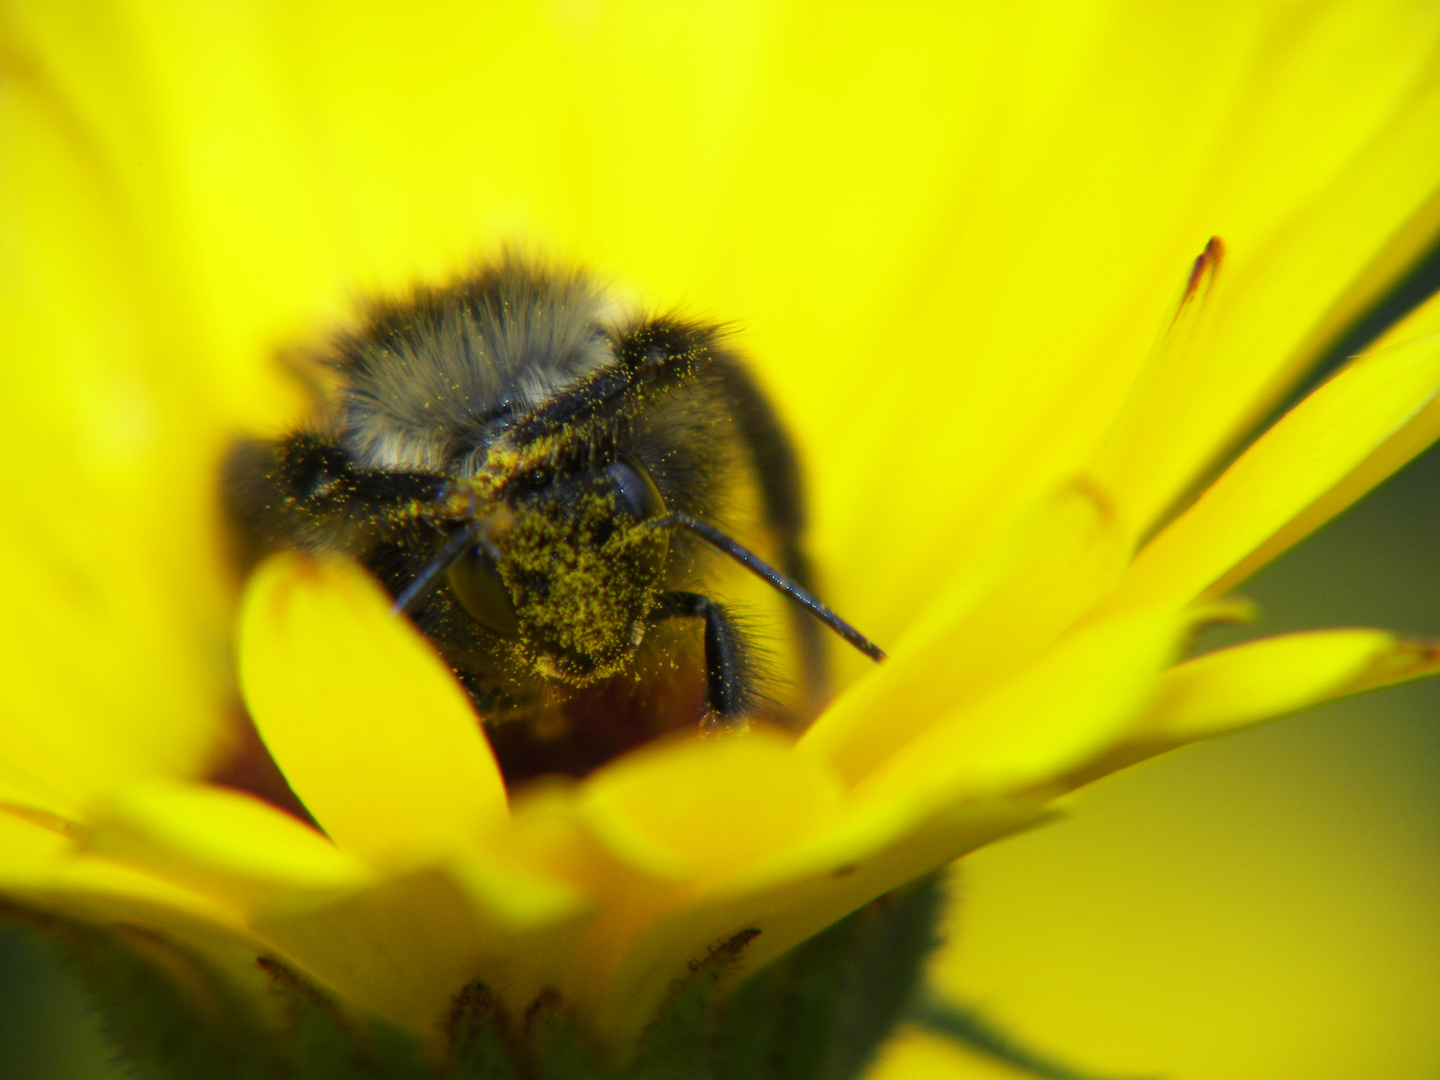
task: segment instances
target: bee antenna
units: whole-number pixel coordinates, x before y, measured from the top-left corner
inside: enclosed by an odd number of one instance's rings
[[[672,512],[650,522],[652,528],[681,527],[693,533],[711,546],[734,559],[753,573],[808,610],[855,648],[877,662],[886,658],[885,652],[858,631],[798,583],[772,567],[746,548],[716,528],[682,512]]]
[[[410,611],[436,586],[440,579],[459,559],[476,539],[479,523],[472,523],[454,531],[440,551],[396,597],[391,609],[392,617]]]

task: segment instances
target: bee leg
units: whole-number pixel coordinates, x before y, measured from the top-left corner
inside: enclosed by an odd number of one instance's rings
[[[755,702],[745,640],[723,606],[703,595],[686,592],[673,592],[662,595],[650,618],[651,623],[677,617],[699,618],[703,620],[706,675],[706,724],[720,727],[738,725]]]

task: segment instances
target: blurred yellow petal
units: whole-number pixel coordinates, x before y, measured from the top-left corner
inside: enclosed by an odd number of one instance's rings
[[[1363,496],[1420,453],[1440,436],[1440,398],[1433,398],[1411,420],[1383,442],[1331,489],[1288,522],[1228,572],[1213,586],[1212,591],[1221,592],[1238,583]],[[1378,347],[1397,346],[1440,333],[1440,297],[1434,297],[1384,335]],[[1440,207],[1440,194],[1435,201]]]
[[[1190,741],[1337,697],[1425,675],[1440,667],[1440,651],[1432,644],[1405,640],[1383,631],[1340,629],[1288,634],[1210,653],[1169,669],[1162,679],[1159,697],[1141,729],[1143,735]]]
[[[243,603],[239,635],[239,672],[245,698],[260,734],[298,796],[339,847],[377,862],[420,857],[470,842],[506,816],[506,797],[500,774],[470,704],[447,668],[403,618],[391,617],[389,600],[378,585],[356,566],[311,562],[291,553],[273,556],[252,577]]]
[[[1004,834],[1012,833],[1047,816],[1046,799],[1000,798],[963,802],[918,814],[914,806],[866,805],[749,870],[700,890],[682,890],[652,881],[611,877],[602,908],[556,985],[583,1010],[595,1035],[620,1052],[631,1045],[670,990],[713,948],[749,931],[760,931],[744,948],[741,971],[754,971],[872,899]]]
[[[570,819],[585,832],[568,840],[552,837],[551,865],[594,892],[599,910],[565,964],[555,967],[551,980],[585,1015],[595,1034],[622,1053],[704,949],[753,928],[761,933],[745,950],[747,971],[784,952],[859,905],[925,871],[1044,814],[1043,801],[995,799],[955,806],[868,805],[851,812],[842,808],[839,780],[792,749],[788,738],[763,730],[655,747],[616,762],[577,787],[529,792],[517,802],[515,822],[530,826],[524,845],[532,853],[548,841],[533,830],[538,818]]]
[[[940,717],[1017,671],[1050,644],[1115,582],[1129,556],[1129,536],[1104,494],[1085,484],[1066,485],[973,573],[955,577],[881,667],[843,693],[802,736],[802,747],[826,758],[851,784],[869,772]]]
[[[69,798],[83,803],[111,783],[143,775],[201,772],[211,761],[224,734],[225,667],[220,548],[208,507],[221,435],[214,427],[203,366],[190,357],[180,364],[164,321],[173,317],[156,301],[134,227],[97,150],[35,60],[8,43],[0,57],[0,161],[0,356],[0,450],[7,462],[6,497],[15,526],[0,540],[0,603],[9,614],[0,633],[6,664],[0,699],[6,759]]]
[[[759,730],[652,748],[625,756],[585,783],[576,808],[581,820],[615,856],[658,878],[721,880],[831,823],[838,816],[842,792],[839,779],[815,762],[794,753],[791,740],[775,731]]]
[[[352,889],[374,876],[359,859],[342,851],[314,829],[250,795],[209,786],[156,782],[121,790],[99,808],[83,845],[86,851],[128,864],[246,910],[278,893],[331,893]]]
[[[438,866],[407,872],[325,903],[280,905],[256,915],[254,925],[309,973],[352,1001],[418,1033],[434,1036],[449,1014],[455,995],[472,980],[481,979],[521,1012],[572,963],[575,943],[585,928],[587,912],[583,896],[560,883],[498,867],[483,868],[475,857],[463,857],[452,867]],[[500,895],[508,887],[519,895]]]
[[[72,823],[82,820],[84,816],[81,806],[29,772],[0,759],[0,808],[21,812],[23,815],[44,814]]]
[[[1153,699],[1161,670],[1176,652],[1189,620],[1182,613],[1145,611],[1083,626],[1060,640],[1029,670],[973,703],[968,703],[943,716],[858,784],[852,797],[858,800],[913,800],[925,805],[1000,794],[1042,783],[1111,742]]]
[[[254,957],[267,946],[244,926],[234,909],[173,883],[110,860],[78,853],[71,838],[8,813],[0,812],[0,884],[8,899],[23,905],[104,925],[116,923],[147,928],[209,956],[243,981],[255,975]]]
[[[1131,394],[1126,420],[1109,447],[1113,467],[1125,478],[1111,481],[1128,512],[1142,529],[1161,513],[1278,399],[1310,362],[1372,304],[1440,234],[1440,145],[1432,136],[1440,127],[1440,76],[1432,63],[1373,135],[1373,142],[1355,156],[1253,266],[1236,268],[1228,251],[1233,237],[1221,234],[1227,254],[1198,282],[1199,294],[1188,305]],[[1359,11],[1353,9],[1332,21],[1335,35],[1348,34]],[[1325,297],[1333,298],[1328,311],[1317,304]]]
[[[61,860],[65,858],[73,848],[72,840],[61,831],[46,827],[22,816],[0,811],[0,880],[7,889],[34,885],[47,879]]]
[[[1196,256],[1214,234],[1229,250],[1194,395],[1174,419],[1153,417],[1168,442],[1149,451],[1166,485],[1182,483],[1261,413],[1325,344],[1311,333],[1395,280],[1405,261],[1356,288],[1378,249],[1405,231],[1411,253],[1426,243],[1418,211],[1440,184],[1435,55],[1440,23],[1426,5],[1347,3],[1180,8],[1136,3],[1066,4],[964,15],[963,50],[991,48],[1006,66],[981,84],[985,105],[932,99],[937,129],[985,149],[977,162],[958,156],[939,220],[915,247],[911,275],[894,285],[904,317],[884,309],[872,330],[854,320],[875,304],[840,291],[823,319],[800,322],[765,360],[816,351],[826,375],[786,364],[775,373],[782,397],[801,424],[817,477],[816,540],[822,567],[865,567],[864,574],[832,574],[835,605],[882,640],[923,605],[939,579],[1100,448]],[[825,438],[835,419],[854,411],[863,392],[864,438]],[[903,454],[875,453],[889,430]],[[775,284],[779,299],[817,279]],[[841,260],[818,281],[846,273]],[[817,321],[834,337],[816,338]]]
[[[252,923],[301,967],[347,998],[417,1032],[433,1035],[459,990],[474,978],[484,980],[519,1016],[545,987],[559,985],[574,968],[578,943],[591,923],[596,901],[581,885],[549,864],[566,862],[566,832],[576,836],[575,823],[526,820],[523,810],[515,828],[502,828],[489,835],[483,848],[457,851],[428,866],[410,869],[337,897],[296,894],[276,898],[255,913]]]
[[[1440,335],[1371,353],[1345,369],[1295,407],[1230,467],[1194,505],[1141,551],[1106,608],[1189,602],[1212,585],[1335,486],[1430,403],[1440,386]]]
[[[300,403],[277,366],[266,362],[280,338],[309,328],[306,311],[335,298],[333,244],[325,243],[325,211],[303,135],[291,117],[266,40],[263,4],[189,10],[170,4],[121,2],[98,4],[17,4],[6,9],[4,32],[27,66],[41,74],[65,114],[67,128],[85,133],[135,242],[137,263],[128,279],[154,288],[158,327],[172,337],[152,355],[170,369],[171,381],[203,377],[205,394],[175,401],[176,415],[196,417],[204,452],[195,478],[205,484],[186,500],[208,514],[218,456],[238,425],[265,423]]]
[[[1225,733],[1326,701],[1440,672],[1440,646],[1433,642],[1405,639],[1383,631],[1364,629],[1336,629],[1281,635],[1209,653],[1170,668],[1163,674],[1155,703],[1134,729],[1067,778],[1070,785],[1079,785],[1187,743]]]
[[[64,12],[26,11],[21,29],[87,122],[136,137],[107,147],[133,196],[143,167],[166,161],[167,206],[179,206],[206,345],[236,381],[281,335],[329,312],[345,287],[393,287],[417,271],[435,273],[509,235],[594,259],[658,304],[683,297],[746,321],[748,342],[813,467],[820,564],[838,569],[887,551],[864,589],[832,570],[837,607],[889,638],[970,541],[984,541],[987,499],[1023,507],[1098,444],[1194,255],[1213,232],[1230,242],[1236,289],[1233,365],[1267,389],[1302,360],[1292,349],[1433,189],[1437,174],[1426,123],[1434,15],[1408,5],[1257,6],[1222,16],[1109,1],[1009,9],[917,9],[838,18],[829,10],[711,3],[675,14],[653,2],[568,8],[427,6],[399,20],[374,7],[317,3],[178,16],[168,7],[124,8],[92,36],[78,35]],[[866,439],[835,440],[833,418],[854,408],[854,386],[866,387]],[[684,171],[635,168],[636,138]],[[903,444],[910,467],[896,471],[866,443]],[[486,138],[455,138],[485,114]],[[892,358],[893,378],[873,378],[878,356]],[[1236,419],[1201,410],[1202,420],[1229,429]],[[930,363],[959,351],[981,363]],[[929,496],[940,478],[950,494],[941,506]],[[113,85],[139,88],[118,104]]]

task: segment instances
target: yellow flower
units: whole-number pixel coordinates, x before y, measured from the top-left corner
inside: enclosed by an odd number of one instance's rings
[[[1186,742],[1440,667],[1434,648],[1373,630],[1313,631],[1183,660],[1190,631],[1237,608],[1223,597],[1247,575],[1381,481],[1440,433],[1440,305],[1422,307],[1248,445],[1258,426],[1404,279],[1440,227],[1440,13],[1422,3],[1259,4],[1217,13],[1098,1],[838,15],[822,5],[452,7],[406,12],[319,3],[194,10],[131,2],[93,10],[21,4],[3,16],[1,295],[10,527],[3,566],[10,629],[0,693],[0,889],[18,900],[86,918],[151,926],[242,971],[256,954],[276,955],[343,999],[423,1035],[435,1032],[461,987],[479,978],[519,1014],[549,988],[622,1060],[698,958],[754,928],[743,962],[751,971],[875,897],[1050,814],[1054,798],[1091,779]],[[475,717],[450,675],[358,570],[279,557],[233,596],[214,508],[218,457],[238,431],[279,429],[298,403],[270,355],[338,317],[348,288],[389,289],[515,236],[616,272],[636,295],[740,318],[755,367],[797,436],[814,490],[813,546],[832,605],[891,649],[883,668],[845,667],[846,688],[799,742],[768,732],[642,748],[579,783],[506,792]],[[236,739],[236,670],[245,705],[290,786],[328,835],[213,779]]]

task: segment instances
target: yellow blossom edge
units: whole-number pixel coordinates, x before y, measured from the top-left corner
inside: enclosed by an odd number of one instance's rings
[[[1139,553],[1113,596],[1102,605],[1101,611],[1170,603],[1186,604],[1208,589],[1339,484],[1421,412],[1440,388],[1440,334],[1364,355],[1300,402],[1227,469],[1191,508],[1173,522]]]
[[[1440,234],[1440,146],[1430,135],[1440,121],[1440,84],[1433,63],[1418,68],[1415,84],[1314,201],[1257,251],[1246,252],[1224,228],[1197,266],[1186,295],[1135,384],[1112,434],[1099,472],[1142,532],[1286,392],[1314,361],[1404,275]],[[1322,296],[1333,297],[1328,311],[1308,306]]]
[[[521,933],[498,922],[493,907],[449,867],[419,868],[316,906],[257,914],[255,925],[303,967],[344,995],[417,1030],[430,1030],[461,977],[482,977],[520,1009],[541,986],[557,985],[605,1041],[621,1047],[635,1036],[702,947],[751,927],[762,930],[751,949],[754,964],[779,954],[872,897],[1045,814],[1045,794],[1009,793],[1007,786],[1036,787],[1112,738],[1144,702],[1184,628],[1186,618],[1172,614],[1127,616],[1107,626],[1084,628],[1075,645],[1050,652],[987,706],[949,718],[951,739],[966,739],[974,754],[959,774],[931,775],[850,800],[818,758],[792,749],[787,738],[770,732],[662,744],[615,763],[581,784],[551,787],[519,800],[512,827],[524,834],[516,865],[569,880],[594,906]],[[443,934],[452,936],[456,948],[442,949]],[[680,849],[687,837],[697,853]]]
[[[1404,341],[1367,353],[1290,411],[1122,572],[1135,523],[1120,498],[1084,477],[1066,486],[999,548],[1000,554],[952,580],[895,650],[886,666],[851,685],[803,736],[802,743],[826,755],[852,783],[927,727],[942,709],[979,694],[1050,641],[1094,601],[1102,600],[1092,619],[1132,606],[1183,604],[1231,585],[1374,485],[1440,435],[1440,335],[1404,342],[1405,330],[1425,323],[1412,318],[1387,339]],[[883,726],[872,719],[881,711],[891,716]],[[1100,600],[1118,578],[1117,595]]]
[[[7,758],[78,804],[140,775],[201,775],[226,737],[228,680],[222,644],[231,617],[225,603],[219,533],[210,502],[222,432],[206,385],[210,374],[187,333],[189,311],[153,274],[136,242],[137,222],[122,212],[91,131],[76,118],[45,63],[27,52],[15,31],[13,4],[0,17],[0,159],[0,356],[0,450],[6,461],[6,503],[23,511],[24,528],[10,528],[0,543],[0,604],[11,616],[0,627],[0,703]]]
[[[1411,420],[1378,446],[1340,482],[1286,524],[1218,580],[1209,591],[1213,593],[1224,592],[1346,508],[1424,450],[1440,436],[1440,396],[1430,400]],[[1440,295],[1436,295],[1406,317],[1382,338],[1377,348],[1384,348],[1417,340],[1440,333]],[[1440,215],[1440,194],[1436,194],[1436,213]]]
[[[833,824],[840,816],[843,787],[832,771],[815,760],[795,757],[791,738],[777,731],[759,728],[745,733],[675,741],[624,755],[579,786],[575,809],[579,822],[616,858],[659,879],[686,880],[696,885],[727,879]]]
[[[318,831],[251,795],[207,785],[157,781],[124,788],[98,807],[83,840],[83,850],[127,864],[248,911],[280,892],[328,894],[356,889],[376,876],[360,857],[340,849]]]
[[[852,797],[859,799],[924,799],[928,795],[961,791],[971,798],[1023,789],[1043,782],[1107,744],[1148,704],[1161,670],[1174,656],[1191,621],[1187,613],[1164,610],[1139,612],[1080,627],[1060,639],[1029,671],[976,702],[941,717],[856,787]]]
[[[1376,629],[1342,628],[1284,634],[1218,650],[1175,665],[1162,675],[1154,705],[1125,736],[1070,777],[1072,787],[1182,745],[1250,726],[1326,701],[1440,673],[1440,642],[1403,637]]]
[[[254,957],[268,948],[244,923],[235,908],[178,884],[104,857],[90,855],[78,850],[72,838],[17,815],[0,811],[0,888],[9,902],[101,925],[120,923],[142,928],[218,962],[241,981],[255,977]]]
[[[458,853],[446,864],[414,868],[324,903],[291,908],[279,903],[253,916],[253,926],[322,984],[363,1007],[426,1037],[437,1035],[458,991],[478,978],[521,1011],[572,962],[577,942],[591,921],[591,908],[583,894],[513,866],[489,866],[483,858]]]
[[[1030,668],[981,701],[941,718],[923,735],[928,753],[902,752],[846,795],[842,814],[747,871],[668,901],[654,890],[635,886],[608,899],[590,933],[575,972],[591,981],[572,986],[581,1007],[594,1010],[596,1029],[621,1042],[634,1036],[673,981],[685,972],[698,942],[724,940],[749,926],[761,931],[752,946],[755,964],[787,949],[848,910],[1043,814],[1043,795],[1032,800],[1026,795],[1112,740],[1149,701],[1159,672],[1175,651],[1189,619],[1169,612],[1135,614],[1084,630],[1050,650]],[[647,799],[628,806],[632,830],[658,830],[689,777],[676,768],[669,786],[654,783]],[[728,805],[744,799],[745,791],[715,790],[714,821],[721,828]]]
[[[982,695],[1024,667],[1114,585],[1130,556],[1129,535],[1107,495],[1091,484],[1072,481],[1050,496],[976,567],[956,572],[882,665],[848,687],[802,735],[801,746],[827,759],[850,784],[879,766],[942,715]]]
[[[391,616],[389,600],[369,575],[353,564],[318,562],[290,553],[274,555],[251,576],[241,605],[238,652],[239,676],[247,706],[268,749],[304,805],[337,844],[373,862],[419,859],[469,843],[506,815],[504,784],[477,717],[451,673],[405,619]]]
[[[524,986],[531,995],[552,981],[593,905],[588,895],[512,850],[505,849],[503,824],[494,845],[450,852],[440,860],[382,876],[356,856],[340,850],[312,828],[246,794],[200,785],[150,782],[119,793],[101,807],[95,823],[84,830],[79,861],[182,893],[197,913],[223,912],[226,926],[240,919],[261,936],[253,950],[275,954],[350,1000],[425,1034],[433,1034],[443,1001],[469,978],[479,977],[496,986]],[[520,971],[508,950],[528,941]],[[453,950],[443,948],[443,935],[454,931]]]

